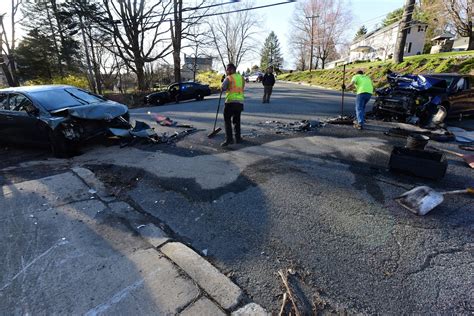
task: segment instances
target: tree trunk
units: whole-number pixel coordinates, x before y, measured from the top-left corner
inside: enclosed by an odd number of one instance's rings
[[[415,5],[415,0],[406,0],[405,4],[403,17],[399,27],[398,35],[394,53],[393,57],[393,61],[397,64],[403,62],[404,53],[405,49],[407,34],[407,28],[410,24]]]
[[[173,47],[173,60],[174,76],[175,82],[181,82],[181,61],[180,57],[181,49],[182,27],[182,12],[183,0],[173,0],[174,27],[171,28],[172,41]]]
[[[470,35],[469,38],[469,42],[467,50],[474,50],[474,32],[471,31],[469,35]]]
[[[11,74],[10,70],[6,64],[2,61],[0,61],[1,63],[1,67],[6,78],[8,83],[9,87],[14,87],[15,85],[15,83]],[[2,56],[1,54],[0,57]]]
[[[135,65],[137,78],[138,90],[141,91],[146,91],[147,89],[146,85],[146,81],[144,69],[144,64],[143,60],[139,57],[136,57],[135,60]]]
[[[64,75],[62,63],[62,59],[61,54],[58,43],[57,42],[56,32],[55,32],[51,17],[47,3],[45,3],[45,9],[50,29],[52,36],[53,44],[54,42],[55,51],[57,59],[59,73],[62,78]]]
[[[93,69],[95,77],[95,81],[97,89],[97,92],[100,96],[102,93],[102,83],[99,64],[98,64],[95,51],[94,41],[92,35],[92,30],[90,24],[88,27],[88,34],[91,50],[91,56]]]

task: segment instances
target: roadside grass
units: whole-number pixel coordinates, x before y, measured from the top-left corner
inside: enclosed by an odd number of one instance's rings
[[[474,51],[466,52],[453,52],[421,55],[406,57],[402,63],[396,65],[391,61],[382,61],[355,63],[346,66],[346,84],[360,68],[371,77],[376,88],[386,85],[386,74],[388,70],[403,73],[412,73],[416,74],[423,73],[431,73],[454,72],[462,74],[474,74]],[[342,66],[336,68],[326,70],[300,71],[279,75],[280,80],[305,83],[335,89],[340,89],[342,82],[343,73]]]

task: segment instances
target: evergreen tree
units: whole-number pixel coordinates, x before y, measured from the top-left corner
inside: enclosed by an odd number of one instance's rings
[[[67,8],[65,3],[59,3],[55,0],[44,0],[40,1],[30,1],[25,3],[22,10],[25,19],[22,23],[30,34],[36,38],[43,36],[49,38],[48,44],[52,43],[53,50],[52,53],[57,64],[50,66],[57,69],[52,69],[52,73],[58,72],[61,77],[71,73],[77,73],[81,71],[81,58],[79,42],[71,35],[67,25],[72,21],[72,14]]]
[[[27,34],[19,44],[15,51],[16,57],[18,75],[22,81],[37,79],[51,79],[59,74],[58,68],[56,67],[57,63],[54,44],[52,40],[49,36],[41,34],[39,30],[33,29]]]
[[[280,45],[276,34],[272,31],[268,36],[265,41],[263,47],[261,51],[261,57],[260,66],[263,71],[268,67],[272,65],[276,72],[282,67],[283,61]]]
[[[355,40],[356,40],[364,35],[366,35],[368,31],[366,27],[364,26],[366,25],[362,25],[356,33],[354,39]]]
[[[397,9],[392,11],[388,13],[382,22],[382,27],[385,27],[401,20],[403,16],[404,9],[403,8],[399,8]]]

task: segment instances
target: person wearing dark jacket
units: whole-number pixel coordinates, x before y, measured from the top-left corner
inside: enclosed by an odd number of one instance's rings
[[[272,94],[272,90],[275,83],[275,78],[273,74],[273,69],[272,67],[268,67],[264,76],[263,75],[262,83],[264,87],[264,92],[263,99],[262,103],[269,103],[271,94]]]

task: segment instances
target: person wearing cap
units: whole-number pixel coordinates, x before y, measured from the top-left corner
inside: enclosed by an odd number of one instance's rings
[[[354,122],[354,128],[361,130],[364,128],[365,122],[365,109],[367,104],[370,100],[373,93],[374,89],[372,81],[362,70],[358,70],[356,74],[352,77],[351,82],[347,89],[351,89],[354,87],[356,88],[356,102],[355,106],[356,114],[356,122]],[[343,84],[342,88],[346,90],[346,88]]]
[[[227,76],[222,83],[222,91],[226,91],[224,111],[224,116],[226,137],[225,141],[220,146],[225,147],[233,143],[234,143],[234,139],[232,131],[232,122],[234,126],[235,142],[237,143],[242,143],[241,132],[241,112],[243,111],[245,79],[240,74],[236,73],[236,66],[230,62],[226,68],[226,72]]]

